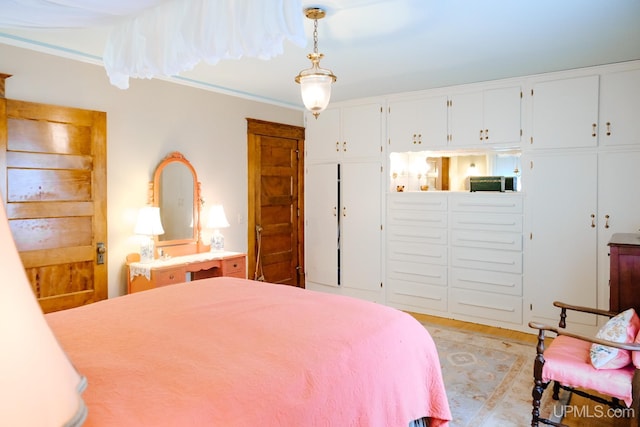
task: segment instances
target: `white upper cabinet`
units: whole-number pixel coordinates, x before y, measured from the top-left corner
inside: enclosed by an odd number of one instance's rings
[[[483,100],[482,91],[452,95],[449,108],[450,126],[449,140],[452,145],[461,146],[476,146],[483,142],[484,129],[482,112]]]
[[[640,69],[608,73],[601,75],[600,86],[600,111],[599,140],[601,145],[609,146],[618,145],[636,145],[640,143]]]
[[[530,141],[532,149],[562,148],[595,147],[598,141],[598,107],[599,75],[586,76],[539,82],[532,86],[532,135]]]
[[[383,112],[381,103],[369,103],[360,105],[324,110],[316,120],[311,114],[307,114],[306,135],[305,134],[307,159],[311,161],[334,161],[338,159],[379,159],[382,151],[382,118]]]
[[[305,149],[307,154],[307,158],[316,160],[325,159],[333,159],[338,155],[341,136],[340,131],[340,109],[334,108],[332,109],[327,109],[320,114],[316,120],[309,112],[306,116],[307,120],[305,132]]]
[[[484,143],[509,144],[520,144],[522,136],[522,88],[519,86],[485,90],[483,99],[484,139]]]
[[[417,99],[392,101],[388,105],[389,144],[390,150],[398,152],[427,150],[447,145],[447,96],[435,96]]]
[[[382,126],[383,108],[381,103],[376,102],[360,105],[346,107],[342,108],[342,138],[339,149],[342,150],[342,157],[352,159],[379,160],[382,152],[383,137],[382,136]]]
[[[449,111],[449,143],[458,147],[467,146],[472,147],[490,144],[507,144],[512,145],[521,143],[521,114],[522,94],[520,86],[511,86],[457,94],[451,96]]]

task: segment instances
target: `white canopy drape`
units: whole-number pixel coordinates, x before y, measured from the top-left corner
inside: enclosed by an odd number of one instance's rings
[[[45,0],[0,0],[2,11],[0,15],[0,28],[82,28],[111,25],[112,30],[106,43],[103,59],[105,68],[112,84],[124,90],[129,86],[129,78],[151,78],[155,76],[171,76],[190,69],[203,60],[213,65],[222,59],[237,59],[244,56],[269,59],[282,53],[284,41],[288,40],[300,46],[306,45],[301,0]]]

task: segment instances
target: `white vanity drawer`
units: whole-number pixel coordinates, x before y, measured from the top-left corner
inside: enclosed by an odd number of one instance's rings
[[[443,193],[439,194],[413,193],[408,192],[406,193],[388,193],[389,210],[408,210],[431,211],[437,211],[446,212],[448,207],[447,198],[447,194]]]
[[[446,245],[448,241],[448,233],[446,228],[442,228],[402,225],[389,225],[387,232],[387,242],[404,242],[428,244]]]
[[[523,220],[522,215],[489,213],[476,213],[454,212],[452,215],[452,228],[457,229],[496,231],[522,233],[523,225]]]
[[[522,196],[518,194],[510,194],[490,195],[478,193],[473,194],[453,195],[450,201],[451,211],[458,212],[485,212],[508,213],[523,213],[523,205]]]
[[[523,277],[521,274],[461,268],[455,267],[451,269],[450,280],[450,284],[453,288],[457,288],[473,290],[484,292],[492,292],[502,294],[518,296],[522,296]]]
[[[522,298],[517,296],[505,295],[479,292],[471,290],[452,288],[449,291],[449,305],[452,312],[467,316],[471,316],[507,322],[518,324],[522,324]]]
[[[388,214],[387,223],[392,224],[405,225],[413,227],[421,226],[428,227],[447,228],[448,222],[448,218],[446,212],[418,211],[420,210],[391,210]]]
[[[502,251],[490,249],[459,247],[453,246],[451,252],[451,265],[457,267],[506,272],[511,273],[522,273],[522,252]]]
[[[404,262],[423,263],[442,265],[446,266],[448,259],[448,252],[446,246],[415,243],[397,242],[392,241],[387,244],[388,259]]]
[[[447,281],[448,271],[446,265],[446,260],[444,265],[428,264],[424,264],[404,261],[390,260],[387,265],[387,278],[392,279],[401,280],[407,282],[412,282],[420,284],[428,284],[445,287],[447,286]]]
[[[387,296],[388,303],[393,306],[398,304],[402,305],[405,310],[407,305],[418,309],[431,310],[447,311],[447,288],[409,281],[397,280],[389,280],[387,285],[389,289]]]
[[[482,248],[515,251],[522,251],[522,233],[513,233],[486,231],[460,230],[452,230],[451,239],[452,245],[459,246]]]

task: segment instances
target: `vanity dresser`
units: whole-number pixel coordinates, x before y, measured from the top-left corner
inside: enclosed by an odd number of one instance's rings
[[[210,246],[203,243],[201,222],[203,203],[200,193],[200,185],[195,170],[189,161],[179,152],[173,152],[166,156],[156,168],[153,179],[149,184],[148,204],[159,208],[164,233],[154,237],[155,243],[154,259],[150,262],[141,262],[139,253],[129,254],[126,259],[127,293],[132,293],[169,285],[213,277],[224,276],[246,278],[246,253],[219,251],[210,251]]]
[[[224,276],[246,278],[246,254],[233,252],[202,252],[196,254],[157,259],[150,263],[141,263],[136,260],[138,254],[133,254],[128,257],[127,268],[127,292],[132,293],[168,285],[213,277]]]

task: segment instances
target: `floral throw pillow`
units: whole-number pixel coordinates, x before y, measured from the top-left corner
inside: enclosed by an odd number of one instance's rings
[[[619,343],[633,343],[640,328],[640,319],[633,308],[631,308],[610,319],[598,332],[595,337]],[[631,361],[631,355],[629,351],[601,345],[597,344],[592,344],[590,351],[590,357],[592,365],[597,369],[617,369],[628,365]]]

